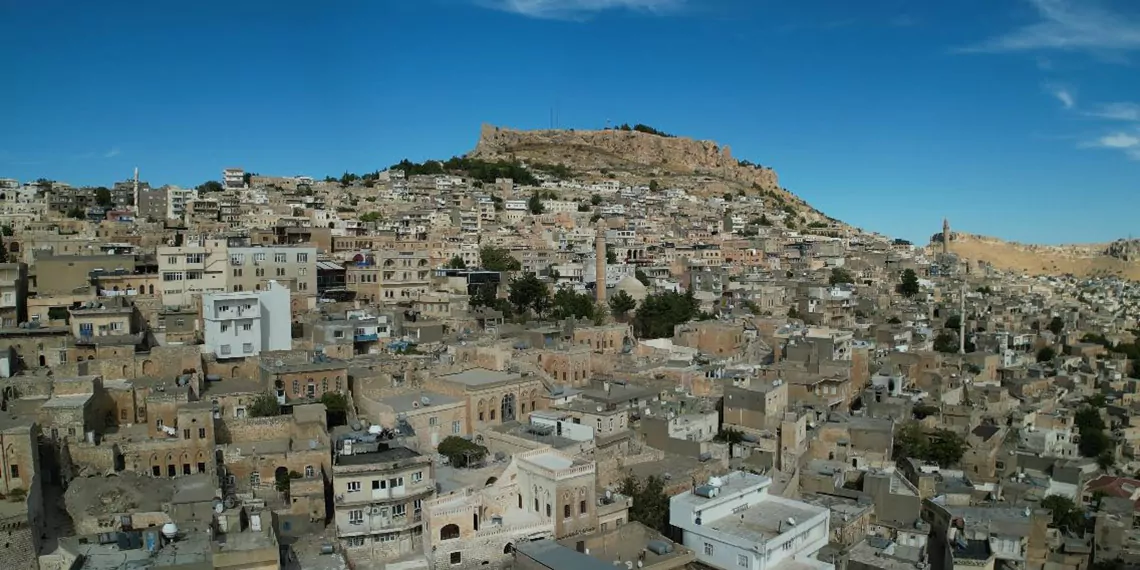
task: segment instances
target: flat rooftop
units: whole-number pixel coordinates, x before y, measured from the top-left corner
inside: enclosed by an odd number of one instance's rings
[[[350,455],[338,455],[336,459],[336,465],[347,466],[352,466],[367,465],[375,463],[386,463],[419,457],[421,454],[411,449],[404,447],[394,447],[380,451],[363,453],[358,453]]]
[[[789,518],[798,521],[804,521],[826,509],[794,501],[768,496],[756,504],[741,512],[705,524],[715,530],[756,542],[763,542],[780,536],[784,525]]]
[[[547,469],[554,471],[559,471],[569,468],[574,465],[574,460],[570,458],[560,454],[552,452],[548,452],[526,457],[526,461]]]
[[[469,387],[476,387],[521,379],[523,377],[519,374],[502,371],[498,371],[481,368],[472,368],[458,373],[439,376],[440,380],[465,385]]]

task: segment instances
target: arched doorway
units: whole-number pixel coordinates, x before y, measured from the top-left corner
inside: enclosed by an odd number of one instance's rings
[[[512,393],[504,395],[501,406],[501,416],[503,422],[514,421],[516,417],[516,396]]]
[[[440,531],[440,541],[455,539],[459,538],[460,534],[459,526],[453,523],[442,527]]]

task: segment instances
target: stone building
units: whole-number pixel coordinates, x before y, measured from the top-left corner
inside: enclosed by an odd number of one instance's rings
[[[261,383],[269,389],[273,390],[281,403],[311,403],[317,401],[326,393],[346,393],[348,386],[347,366],[345,362],[329,357],[320,351],[267,351],[262,354],[259,366]]]
[[[436,488],[431,455],[422,455],[405,447],[390,447],[384,443],[363,443],[347,440],[341,443],[332,468],[336,534],[349,559],[386,560],[423,552],[424,542],[423,502],[434,493]]]
[[[468,413],[467,423],[469,433],[519,419],[529,412],[546,406],[541,397],[546,392],[542,382],[534,377],[525,377],[519,374],[479,368],[471,368],[460,372],[432,377],[426,384],[429,389],[447,395],[465,400]]]
[[[515,544],[540,538],[562,538],[593,532],[597,527],[596,467],[593,462],[572,457],[547,447],[515,454],[507,469],[480,489],[467,488],[429,501],[427,508],[428,522],[427,547],[433,567],[475,568],[487,564],[500,564],[512,553]]]

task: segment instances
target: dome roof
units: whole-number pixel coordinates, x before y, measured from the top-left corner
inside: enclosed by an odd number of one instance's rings
[[[620,291],[624,291],[631,297],[639,303],[645,299],[648,293],[647,287],[634,276],[628,275],[617,283],[614,290],[614,294]]]

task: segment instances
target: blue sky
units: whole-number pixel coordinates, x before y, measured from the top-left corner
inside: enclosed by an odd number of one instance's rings
[[[829,214],[865,228],[924,242],[947,216],[958,230],[1044,243],[1103,241],[1140,232],[1140,69],[1140,4],[1126,0],[796,0],[344,0],[318,3],[300,0],[201,0],[190,3],[124,1],[0,0],[0,175],[25,179],[47,177],[79,184],[106,184],[128,177],[136,164],[151,183],[199,184],[231,165],[262,173],[315,175],[381,169],[405,157],[417,160],[462,154],[473,147],[481,122],[524,128],[547,128],[555,106],[561,128],[601,128],[607,121],[649,124],[666,131],[730,144],[736,156],[777,168],[783,184]]]

